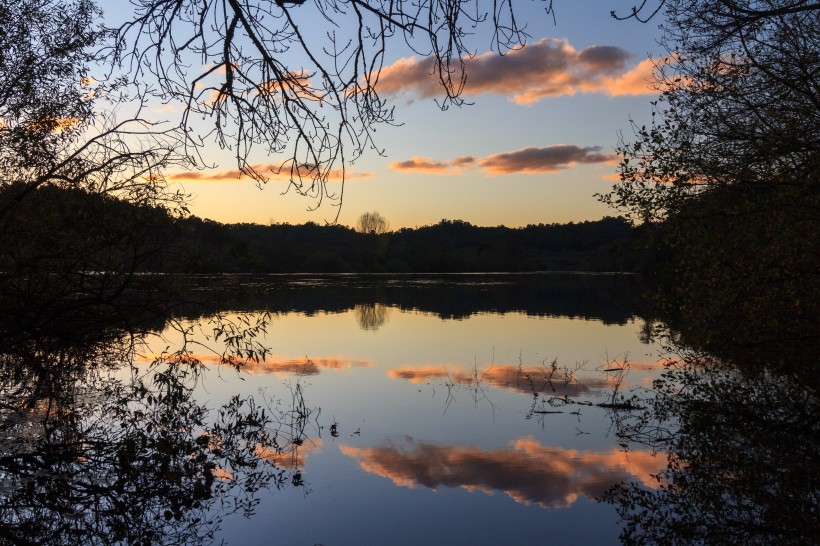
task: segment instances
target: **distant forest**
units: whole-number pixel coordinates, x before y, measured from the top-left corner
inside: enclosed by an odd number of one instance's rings
[[[358,232],[346,226],[309,223],[298,225],[225,224],[192,216],[177,218],[158,208],[144,207],[78,191],[43,187],[16,205],[30,210],[30,214],[17,215],[25,221],[17,226],[19,246],[54,250],[54,244],[74,246],[78,251],[106,253],[106,263],[129,263],[133,270],[190,273],[239,272],[266,273],[319,272],[420,272],[565,271],[636,271],[645,263],[645,257],[638,249],[636,229],[625,219],[609,217],[596,221],[562,224],[540,224],[519,228],[475,226],[460,220],[441,220],[438,224],[379,234]],[[0,203],[16,198],[13,189],[0,193]],[[112,253],[124,253],[122,261],[110,259]],[[140,255],[136,263],[126,259],[126,255]],[[61,256],[72,249],[58,249]]]

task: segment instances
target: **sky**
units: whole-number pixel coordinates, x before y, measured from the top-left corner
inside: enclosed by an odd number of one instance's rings
[[[340,213],[330,201],[313,211],[314,201],[291,192],[283,194],[288,184],[274,178],[260,189],[247,177],[239,178],[231,152],[209,144],[205,154],[214,167],[193,173],[175,172],[169,178],[173,184],[192,196],[191,214],[225,223],[332,222],[353,226],[362,212],[377,211],[389,220],[392,229],[434,224],[443,219],[460,220],[483,226],[505,225],[515,227],[531,224],[594,220],[617,213],[599,202],[593,194],[608,191],[617,178],[615,149],[620,135],[629,140],[632,122],[647,123],[656,93],[651,86],[652,58],[660,57],[658,22],[615,21],[609,12],[620,7],[614,1],[554,2],[555,17],[545,14],[540,2],[520,2],[521,16],[531,37],[524,48],[502,57],[488,50],[480,28],[475,38],[476,56],[468,61],[464,98],[472,104],[441,110],[435,101],[443,95],[427,74],[427,64],[396,40],[389,49],[379,84],[380,93],[392,101],[398,126],[378,126],[375,139],[384,154],[368,151],[348,170]],[[123,16],[120,1],[108,0],[101,3],[107,21]],[[284,158],[257,154],[252,162],[264,169]],[[309,1],[298,8],[308,22],[315,6]],[[156,106],[156,115],[173,115],[167,107]],[[338,181],[331,181],[331,189],[341,189]]]

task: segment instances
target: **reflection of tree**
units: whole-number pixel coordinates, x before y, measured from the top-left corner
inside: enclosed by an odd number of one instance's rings
[[[355,305],[355,312],[357,320],[361,328],[365,330],[377,330],[388,321],[390,311],[389,307],[378,303],[364,303]]]
[[[294,431],[303,434],[304,428],[275,420],[277,415],[253,400],[234,397],[213,416],[193,398],[196,370],[177,359],[156,362],[148,373],[127,366],[135,348],[131,341],[112,340],[82,346],[30,341],[13,351],[0,354],[0,433],[5,437],[0,451],[0,540],[12,543],[84,544],[181,544],[208,542],[226,511],[253,511],[255,490],[268,485],[282,485],[290,477],[273,463],[303,439],[289,436]],[[308,415],[300,390],[299,410]]]
[[[610,491],[605,498],[615,503],[626,524],[621,537],[628,544],[816,544],[820,539],[817,523],[820,519],[820,424],[817,419],[820,409],[816,388],[790,375],[778,374],[761,369],[754,373],[745,373],[723,361],[705,357],[692,357],[669,367],[663,376],[655,382],[654,394],[645,410],[618,420],[617,431],[622,440],[669,453],[667,468],[658,475],[659,490],[648,490],[636,484],[623,485]]]

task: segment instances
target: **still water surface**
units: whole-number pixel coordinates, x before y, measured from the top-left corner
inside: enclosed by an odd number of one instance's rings
[[[620,529],[614,507],[595,501],[608,487],[621,482],[654,483],[650,476],[665,467],[665,457],[640,450],[623,451],[613,433],[612,412],[607,406],[618,394],[648,386],[661,370],[661,349],[652,342],[647,325],[633,312],[633,280],[627,277],[576,275],[471,275],[428,277],[239,277],[231,279],[230,298],[220,311],[229,318],[271,316],[261,340],[271,352],[239,372],[217,364],[205,327],[195,326],[190,340],[203,345],[197,356],[208,365],[196,389],[198,402],[217,408],[236,394],[288,405],[297,392],[310,412],[301,424],[306,436],[291,456],[277,460],[291,478],[284,485],[256,491],[254,515],[232,514],[224,520],[216,538],[232,544],[617,544]],[[178,325],[153,338],[141,358],[145,363],[180,341]],[[217,291],[212,283],[202,282],[201,292]],[[198,321],[188,317],[181,326],[194,326]]]

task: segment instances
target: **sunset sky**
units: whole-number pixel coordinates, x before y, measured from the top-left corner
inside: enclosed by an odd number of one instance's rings
[[[433,224],[444,218],[464,220],[477,225],[523,226],[528,224],[594,220],[615,212],[596,201],[592,194],[609,190],[615,175],[614,149],[620,134],[631,135],[630,120],[646,123],[655,93],[649,85],[653,68],[649,56],[659,56],[657,20],[645,25],[634,21],[619,22],[609,17],[610,10],[621,7],[612,2],[555,2],[556,24],[539,2],[518,3],[531,37],[526,48],[502,57],[486,50],[489,40],[476,36],[477,55],[468,62],[465,98],[474,104],[441,112],[434,100],[442,95],[421,61],[395,40],[380,81],[380,92],[394,102],[399,127],[379,126],[375,135],[385,155],[368,152],[348,171],[339,223],[352,226],[362,212],[376,210],[389,220],[393,229]],[[293,193],[282,195],[287,183],[273,179],[261,191],[249,178],[238,179],[231,153],[212,145],[206,155],[218,167],[204,171],[174,174],[171,179],[194,196],[191,213],[222,222],[332,222],[338,210],[329,204],[310,212],[311,200]],[[107,21],[121,19],[120,2],[101,1]],[[285,158],[254,156],[254,162],[262,171]],[[173,121],[174,108],[156,106],[154,113]],[[308,1],[298,8],[308,20],[316,6]]]

